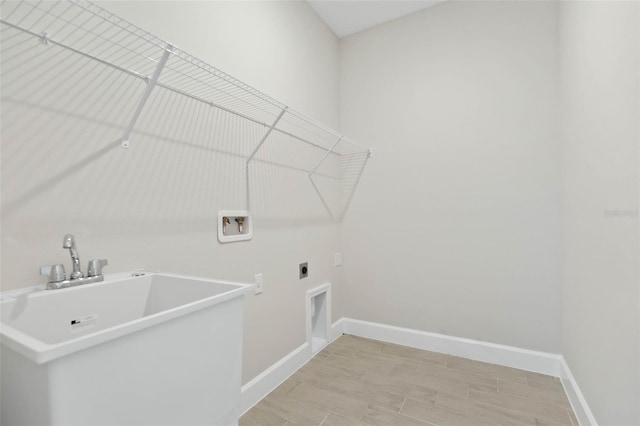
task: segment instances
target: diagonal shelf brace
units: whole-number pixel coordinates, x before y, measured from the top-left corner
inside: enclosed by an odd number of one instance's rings
[[[359,183],[365,168],[368,162],[372,155],[371,150],[368,150],[366,156],[360,169],[357,177],[350,192],[349,196],[343,207],[343,209],[339,217],[342,218],[346,212],[350,204],[356,189]]]
[[[267,139],[287,110],[288,108],[286,105],[269,128],[262,138],[259,143],[247,159],[245,164],[247,169],[251,161],[252,161],[256,154]]]
[[[344,136],[340,136],[340,137],[334,144],[326,153],[323,157],[312,170],[308,174],[310,178],[316,171],[320,166],[333,151],[337,145],[341,142]]]
[[[288,108],[289,107],[285,106],[271,125],[262,138],[256,147],[252,152],[247,159],[245,163],[245,173],[246,195],[246,210],[250,212],[250,194],[249,171],[249,165],[261,147],[275,128],[278,123],[284,115]]]
[[[121,141],[121,147],[127,149],[129,148],[130,140],[129,142],[130,135],[150,95],[156,84],[161,72],[174,48],[169,44],[165,49],[163,54],[150,80],[148,80],[146,88],[141,97],[137,107],[133,114],[132,118],[123,135]]]
[[[316,165],[308,174],[308,177],[312,184],[316,192],[320,198],[327,211],[333,220],[336,219],[333,213],[327,203],[324,197],[313,179],[313,175],[314,175],[316,171],[326,159],[333,151],[338,144],[342,141],[343,137],[344,136],[340,136],[333,146],[328,150],[320,161]]]
[[[336,218],[325,200],[325,199],[316,184],[313,180],[311,176],[309,174],[309,178],[316,192],[320,198],[325,208],[329,214],[332,219],[332,220],[336,220]]]

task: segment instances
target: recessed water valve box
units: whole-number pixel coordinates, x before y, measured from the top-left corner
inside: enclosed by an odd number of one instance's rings
[[[251,217],[248,211],[240,210],[221,210],[218,214],[218,240],[221,242],[230,242],[246,240],[250,240],[253,235],[253,226]]]

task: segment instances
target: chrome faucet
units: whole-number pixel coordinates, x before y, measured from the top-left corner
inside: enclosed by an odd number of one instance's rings
[[[75,242],[74,236],[71,234],[65,234],[63,241],[63,249],[69,249],[72,261],[73,270],[70,276],[71,279],[76,279],[84,277],[80,266],[80,261]]]
[[[107,259],[94,259],[89,262],[87,275],[85,278],[81,270],[79,256],[73,235],[67,233],[63,240],[63,248],[69,249],[72,260],[72,264],[73,270],[68,280],[66,277],[64,266],[60,264],[44,266],[40,268],[40,274],[48,276],[47,290],[65,288],[85,284],[99,282],[104,280],[102,272],[102,268],[108,264]]]

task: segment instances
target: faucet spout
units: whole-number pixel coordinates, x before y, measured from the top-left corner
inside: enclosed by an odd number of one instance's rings
[[[76,279],[84,277],[82,271],[81,273],[80,261],[77,249],[74,238],[72,234],[68,234],[64,236],[63,243],[63,248],[69,249],[72,260],[72,264],[73,270],[69,277],[72,279]]]

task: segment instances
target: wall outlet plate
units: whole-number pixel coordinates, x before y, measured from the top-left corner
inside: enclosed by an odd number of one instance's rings
[[[299,278],[302,279],[307,277],[308,275],[309,270],[308,266],[308,262],[304,262],[299,264]]]
[[[254,295],[258,295],[263,293],[263,274],[261,273],[257,273],[259,274],[254,274],[254,282],[256,286],[254,289]]]

